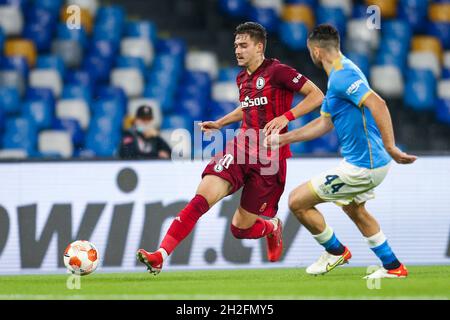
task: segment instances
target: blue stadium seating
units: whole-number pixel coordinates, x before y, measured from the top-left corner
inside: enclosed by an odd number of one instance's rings
[[[341,42],[344,43],[345,36],[346,32],[346,27],[347,19],[344,12],[341,8],[335,7],[330,7],[318,6],[316,12],[316,23],[318,24],[327,23],[331,24],[337,28],[340,34],[341,38]]]
[[[99,56],[95,55],[91,55],[87,57],[86,56],[82,64],[83,69],[88,71],[96,81],[103,82],[109,80],[110,72],[112,68],[112,61],[109,59],[103,58]]]
[[[96,82],[93,74],[87,70],[73,70],[75,71],[68,72],[65,78],[65,83],[68,84],[75,84],[84,86],[88,88],[92,91],[94,91],[96,87],[95,86]]]
[[[54,15],[58,16],[60,14],[60,10],[63,4],[64,0],[41,0],[37,1],[34,1],[35,6],[49,11]]]
[[[172,91],[168,89],[158,85],[148,84],[144,89],[143,97],[147,98],[154,99],[160,104],[161,110],[165,113],[171,112],[173,110],[174,102],[174,95]]]
[[[64,86],[61,96],[62,99],[76,99],[80,98],[85,100],[88,104],[90,104],[92,100],[92,92],[91,92],[89,87],[87,87],[77,84],[68,84]]]
[[[188,130],[192,133],[194,128],[193,127],[194,120],[185,115],[173,114],[166,114],[163,120],[161,125],[161,129],[174,129],[183,128]]]
[[[115,66],[118,68],[138,68],[143,76],[146,74],[147,69],[145,65],[145,63],[143,59],[139,57],[122,56],[118,56],[115,62]]]
[[[219,2],[219,6],[222,11],[227,14],[233,17],[245,17],[249,9],[249,2],[245,0],[220,0]]]
[[[249,11],[249,20],[257,22],[264,26],[269,33],[274,33],[278,31],[279,23],[280,21],[277,13],[274,9],[265,7],[256,7],[252,6]]]
[[[56,69],[62,78],[64,78],[65,74],[65,66],[63,61],[61,57],[57,56],[49,55],[41,55],[37,57],[36,68],[45,69]]]
[[[2,28],[0,26],[0,52],[3,53],[4,44],[5,40],[5,36]]]
[[[370,63],[369,59],[366,55],[355,52],[348,52],[344,55],[356,64],[361,70],[368,79],[369,79],[370,75]]]
[[[435,102],[436,80],[431,70],[416,70],[412,69],[407,72],[404,94],[404,102],[406,106],[419,111],[432,110],[435,106]]]
[[[45,101],[51,105],[54,109],[55,103],[55,98],[51,89],[47,88],[35,88],[29,87],[26,92],[25,95],[25,100],[35,101],[36,100],[41,100]]]
[[[72,139],[72,141],[75,147],[79,147],[83,145],[84,144],[85,134],[78,121],[74,119],[66,118],[64,119],[54,118],[52,124],[52,129],[57,130],[63,130],[67,132],[71,135]]]
[[[308,30],[307,26],[303,23],[281,22],[279,30],[279,36],[282,42],[292,50],[306,50],[306,42],[308,34]]]
[[[99,119],[103,119],[105,118],[109,120],[111,126],[119,130],[123,118],[125,114],[125,109],[123,105],[118,101],[111,99],[99,99],[94,102],[92,108],[93,114],[95,119],[91,121],[91,124]]]
[[[237,76],[242,69],[239,67],[228,67],[226,68],[221,68],[219,71],[219,73],[217,81],[221,82],[222,81],[230,81],[235,82],[237,77]]]
[[[38,130],[49,128],[52,126],[53,119],[54,115],[54,105],[51,104],[51,102],[43,100],[25,100],[22,105],[22,116],[32,121]]]
[[[436,37],[440,40],[442,45],[444,49],[450,49],[450,23],[437,23],[429,22],[427,32],[429,32],[427,33]]]
[[[428,6],[427,1],[419,0],[400,0],[398,3],[398,16],[399,18],[407,21],[411,26],[414,31],[420,33],[425,31],[427,24],[427,20]]]
[[[127,98],[125,92],[120,88],[112,86],[102,86],[97,90],[96,94],[96,98],[99,99],[109,100],[110,99],[114,100],[119,103],[121,109],[125,110],[127,103]]]
[[[0,56],[0,70],[14,70],[19,71],[23,78],[26,79],[28,78],[29,68],[26,58],[25,58],[21,56],[9,56],[11,57],[4,56]]]
[[[184,40],[179,38],[172,38],[168,39],[159,39],[156,44],[156,51],[159,53],[163,53],[170,54],[170,55],[182,57],[184,59],[187,49],[186,44]]]
[[[20,97],[19,93],[17,89],[12,87],[0,87],[0,106],[7,115],[11,115],[16,114],[20,112]]]
[[[106,40],[97,40],[93,39],[95,40],[90,41],[88,54],[93,56],[94,55],[107,59],[112,59],[115,55],[116,53],[116,49],[113,43],[113,42]]]
[[[91,151],[95,156],[100,157],[110,157],[114,156],[119,141],[115,139],[113,140],[110,135],[99,132],[95,132],[89,131],[87,135],[85,144],[86,148],[86,151]]]
[[[32,154],[36,151],[37,135],[37,131],[32,121],[26,118],[20,117],[15,118],[10,118],[6,121],[4,134],[2,138],[2,147],[6,149],[22,149],[26,150],[28,154]]]
[[[436,112],[436,117],[439,121],[447,124],[450,125],[450,99],[437,99]]]
[[[144,38],[149,39],[151,43],[155,43],[157,39],[157,29],[155,24],[149,21],[130,21],[126,23],[125,30],[125,36],[130,37],[140,37]]]
[[[412,36],[412,31],[410,26],[407,21],[399,19],[394,19],[390,20],[382,21],[382,32],[384,37],[390,37],[402,42],[409,43]]]
[[[352,14],[352,18],[357,19],[366,18],[368,17],[367,12],[367,6],[363,4],[355,4],[353,7]]]
[[[57,27],[57,37],[58,39],[67,40],[74,40],[78,42],[85,48],[87,47],[88,42],[88,38],[85,31],[83,27],[79,29],[71,29],[67,28],[66,24],[62,23],[60,23]]]

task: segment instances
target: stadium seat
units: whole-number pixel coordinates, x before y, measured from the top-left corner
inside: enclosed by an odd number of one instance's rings
[[[85,57],[82,66],[83,69],[88,71],[96,81],[103,82],[108,81],[110,74],[112,66],[112,62],[110,59],[106,59],[99,56],[91,55]]]
[[[35,4],[38,8],[41,8],[50,12],[54,15],[56,16],[59,15],[60,11],[61,8],[64,1],[65,0],[38,0],[40,1],[36,1]]]
[[[246,16],[249,8],[249,2],[246,0],[219,0],[219,6],[222,11],[228,15],[232,17],[242,17]]]
[[[353,19],[348,22],[347,27],[348,32],[347,36],[350,41],[357,41],[364,44],[368,46],[372,49],[377,49],[380,41],[380,37],[379,30],[375,29],[371,30],[367,28],[365,19]]]
[[[121,124],[125,113],[125,111],[122,105],[118,101],[111,99],[99,99],[94,102],[92,108],[94,118],[101,117],[106,117],[112,125],[116,124],[119,128]]]
[[[404,88],[404,85],[401,71],[398,67],[390,65],[376,66],[376,65],[371,68],[371,74],[370,81],[373,89],[378,92],[383,96],[390,98],[397,98],[402,96]]]
[[[440,62],[443,60],[443,51],[442,46],[438,38],[430,36],[413,36],[411,44],[411,48],[413,52],[432,52]]]
[[[85,8],[79,7],[80,15],[79,14],[81,26],[83,27],[87,34],[91,34],[93,27],[93,18],[89,10]],[[65,6],[61,11],[61,13],[60,20],[64,22],[68,21],[68,22],[72,19],[68,19],[73,15],[74,11],[70,10],[70,6]]]
[[[86,151],[90,151],[94,153],[95,156],[100,157],[110,157],[114,156],[116,151],[118,142],[117,139],[111,139],[111,136],[107,134],[101,132],[90,130],[86,137]]]
[[[64,78],[65,74],[65,67],[64,62],[61,57],[57,56],[47,55],[42,55],[37,57],[36,68],[39,69],[52,69],[57,70],[62,80]]]
[[[16,149],[1,149],[0,152],[0,159],[6,160],[9,159],[26,159],[27,157],[27,151],[23,149],[18,149],[20,148]]]
[[[194,51],[188,53],[186,57],[186,69],[192,71],[201,71],[206,72],[210,75],[211,79],[216,79],[218,75],[219,69],[218,60],[216,54],[212,52],[206,51]]]
[[[121,44],[121,54],[124,56],[142,58],[146,66],[150,66],[152,64],[154,57],[153,47],[151,43],[148,39],[127,37],[122,39]]]
[[[412,34],[411,26],[407,23],[409,22],[399,19],[393,19],[391,20],[383,21],[382,32],[384,37],[390,37],[399,41],[409,44]]]
[[[149,40],[152,45],[157,41],[157,28],[155,24],[149,21],[142,20],[138,21],[127,21],[125,28],[125,37],[136,37],[143,38]]]
[[[133,68],[139,70],[139,71],[144,78],[147,71],[147,69],[143,58],[139,57],[124,56],[120,56],[116,58],[115,65],[116,68]]]
[[[288,47],[293,50],[306,50],[307,46],[308,27],[304,23],[286,22],[281,22],[279,29],[279,37],[284,44]]]
[[[117,68],[112,70],[110,78],[111,84],[112,85],[123,89],[127,96],[127,97],[132,98],[141,96],[143,92],[144,88],[144,80],[142,75],[139,69],[133,68]]]
[[[165,114],[161,125],[161,129],[163,130],[172,129],[176,129],[181,128],[189,130],[191,132],[193,132],[193,123],[194,123],[193,119],[192,119],[187,116],[176,114],[167,114],[166,116]]]
[[[208,118],[212,120],[218,119],[235,110],[238,106],[236,103],[228,101],[211,101],[210,105],[209,106],[207,114],[208,114]]]
[[[34,69],[30,71],[29,78],[29,83],[31,87],[40,88],[48,88],[52,89],[54,97],[59,97],[62,91],[62,85],[63,85],[61,77],[58,71],[54,69]]]
[[[410,69],[407,74],[403,100],[405,105],[406,106],[419,111],[429,110],[433,110],[435,106],[436,81],[432,71],[430,70]]]
[[[24,39],[8,39],[5,44],[4,52],[6,56],[22,56],[26,58],[27,62],[30,67],[34,67],[36,60],[37,55],[35,45],[30,40]]]
[[[251,4],[256,7],[261,8],[270,8],[276,11],[278,15],[281,13],[283,6],[283,0],[251,0]]]
[[[71,29],[67,28],[66,24],[62,23],[60,23],[57,27],[57,38],[63,40],[73,40],[78,42],[84,47],[82,48],[86,48],[88,43],[88,38],[85,30],[82,26],[80,29]]]
[[[25,94],[25,100],[35,101],[36,100],[48,102],[52,107],[53,110],[55,105],[55,100],[53,92],[50,88],[38,88],[28,87]]]
[[[381,17],[387,19],[396,17],[397,13],[397,1],[374,0],[366,0],[365,3],[369,6],[375,5],[379,8],[381,13]]]
[[[407,21],[411,25],[412,29],[415,33],[421,33],[425,30],[427,22],[427,17],[428,1],[418,0],[399,0],[398,7],[397,6],[398,12],[398,18]]]
[[[134,118],[138,108],[143,105],[146,105],[151,107],[153,112],[153,123],[156,128],[160,127],[163,119],[163,115],[159,104],[155,99],[139,98],[134,98],[136,99],[132,99],[128,102],[127,109],[127,115],[128,115]]]
[[[438,38],[442,45],[445,49],[450,49],[450,23],[432,22],[431,21],[428,25],[427,32],[428,34],[437,38]]]
[[[235,82],[215,82],[212,88],[212,98],[217,101],[226,102],[232,102],[236,104],[236,107],[239,102],[239,91]]]
[[[328,23],[332,25],[337,28],[340,34],[341,39],[345,39],[344,35],[346,34],[347,23],[347,19],[345,13],[343,9],[338,7],[329,7],[319,6],[316,10],[316,24]]]
[[[219,74],[217,80],[218,81],[231,81],[235,83],[236,81],[237,76],[241,70],[241,68],[237,67],[225,67],[227,68],[222,68],[219,70]]]
[[[419,51],[421,52],[413,52],[409,53],[408,58],[408,67],[416,69],[426,69],[431,70],[436,78],[439,78],[441,74],[441,69],[439,61],[435,54],[431,52],[425,52]]]
[[[111,99],[115,100],[120,104],[120,108],[124,109],[127,105],[127,98],[125,93],[124,90],[118,87],[108,86],[102,86],[97,90],[96,94],[96,98],[99,99]]]
[[[275,33],[278,29],[279,19],[277,11],[272,8],[259,8],[252,5],[249,10],[248,18],[252,21],[259,23],[264,26],[269,33]]]
[[[14,6],[10,5],[0,5],[0,26],[3,30],[3,33],[7,36],[19,36],[22,32],[24,24],[24,21],[22,13],[19,7]]]
[[[450,23],[450,3],[431,3],[429,6],[428,14],[430,21],[435,22],[437,22]]]
[[[54,105],[47,101],[43,100],[25,100],[22,105],[22,116],[32,120],[35,126],[38,130],[50,128],[53,122],[54,112]]]
[[[28,22],[25,26],[22,34],[24,38],[29,40],[33,42],[38,52],[47,52],[51,45],[53,26],[44,24],[38,22],[36,23],[32,23]]]
[[[116,139],[121,129],[121,123],[116,121],[111,121],[111,120],[110,116],[106,115],[95,115],[92,119],[90,123],[89,131],[99,133],[113,137]]]
[[[52,125],[52,129],[57,130],[63,130],[70,133],[73,145],[76,147],[82,146],[84,143],[85,135],[83,130],[80,126],[79,122],[75,119],[69,119],[71,118],[63,119],[54,118],[53,121]]]
[[[63,60],[64,64],[67,68],[79,68],[83,59],[83,49],[80,43],[76,41],[72,40],[66,40],[58,39],[53,41],[51,47],[51,51],[53,55],[59,56]]]
[[[438,97],[443,99],[450,100],[450,80],[442,80],[438,82],[437,93]]]
[[[74,147],[72,141],[71,135],[68,132],[59,130],[45,130],[39,133],[38,142],[38,151],[42,153],[55,153],[59,155],[64,158],[69,158],[73,155],[73,151]]]
[[[310,6],[304,5],[284,5],[282,13],[282,20],[286,22],[297,23],[304,23],[310,31],[314,27],[315,21],[314,14]]]
[[[161,109],[164,113],[171,112],[173,108],[174,104],[174,91],[170,88],[164,88],[158,85],[154,85],[150,84],[146,86],[142,97],[156,100],[160,105]]]
[[[115,57],[116,53],[116,49],[113,42],[106,40],[94,40],[94,39],[90,42],[88,54],[92,55],[99,56],[106,59],[112,59]]]
[[[3,54],[4,49],[5,35],[1,26],[0,27],[0,52],[2,52]]]
[[[20,111],[20,97],[18,89],[14,87],[1,87],[0,85],[0,105],[2,109],[6,115],[15,114],[19,113]]]
[[[353,8],[352,0],[319,0],[320,5],[324,7],[335,8],[340,8],[344,12],[346,16],[350,16],[352,12],[352,6]]]
[[[156,45],[156,51],[163,54],[166,53],[171,55],[176,56],[184,57],[186,53],[187,49],[187,48],[186,44],[184,40],[179,38],[171,38],[169,39],[159,39]]]
[[[17,88],[18,91],[21,96],[23,95],[25,88],[25,81],[20,72],[15,70],[2,70],[4,71],[0,71],[0,86]]]
[[[182,115],[187,115],[195,121],[201,121],[205,120],[206,112],[206,105],[199,99],[195,97],[186,97],[178,99],[177,103],[175,107],[175,111]]]
[[[162,130],[160,134],[163,139],[168,143],[172,150],[172,159],[176,160],[177,159],[191,159],[191,150],[192,146],[191,141],[191,133],[186,129],[180,128],[175,129],[168,129]]]
[[[439,98],[438,100],[437,98],[436,108],[435,113],[436,111],[436,119],[441,122],[450,125],[450,99],[445,99]]]
[[[91,17],[95,17],[99,6],[99,4],[98,0],[68,0],[66,1],[67,5],[76,5],[89,11]]]
[[[6,121],[5,130],[2,139],[2,147],[6,149],[25,149],[28,155],[34,154],[36,149],[36,142],[37,133],[36,129],[31,121],[26,118],[19,117],[17,118],[10,118]]]
[[[58,118],[65,119],[69,118],[76,119],[80,124],[81,128],[85,129],[88,128],[90,119],[90,112],[89,107],[86,102],[82,99],[60,99],[56,105],[56,115]]]
[[[86,87],[82,85],[76,84],[66,84],[63,89],[61,96],[62,99],[82,99],[86,101],[86,103],[90,104],[92,100],[92,92],[91,92],[89,87]]]
[[[90,72],[86,70],[75,70],[68,73],[67,73],[66,77],[63,81],[67,84],[77,84],[82,85],[93,90],[95,89],[95,80]]]

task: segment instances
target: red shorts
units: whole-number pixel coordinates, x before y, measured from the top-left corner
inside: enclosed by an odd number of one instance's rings
[[[254,164],[240,164],[229,154],[221,154],[215,156],[202,173],[202,178],[207,175],[214,175],[226,180],[233,186],[229,194],[232,194],[243,187],[240,204],[242,208],[254,214],[267,216],[271,218],[275,216],[278,210],[278,203],[285,187],[286,175],[286,158],[277,159],[278,166],[258,163]],[[268,175],[262,174],[262,170],[270,168],[277,167],[275,173]]]

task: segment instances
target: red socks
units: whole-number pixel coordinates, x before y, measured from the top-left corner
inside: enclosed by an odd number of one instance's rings
[[[209,210],[209,205],[207,201],[204,197],[200,195],[196,195],[178,215],[173,221],[162,242],[160,246],[162,248],[170,255],[179,243],[188,236],[201,216]]]
[[[273,223],[267,220],[261,218],[257,218],[255,224],[251,227],[247,229],[240,229],[231,224],[231,231],[234,236],[239,239],[256,239],[261,238],[273,232],[274,227]]]

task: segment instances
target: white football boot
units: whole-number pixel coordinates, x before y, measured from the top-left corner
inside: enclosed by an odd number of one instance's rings
[[[338,266],[348,263],[348,262],[352,256],[350,252],[346,246],[343,255],[333,255],[325,251],[316,262],[309,266],[306,270],[307,273],[311,275],[318,275],[325,274],[329,272]]]

